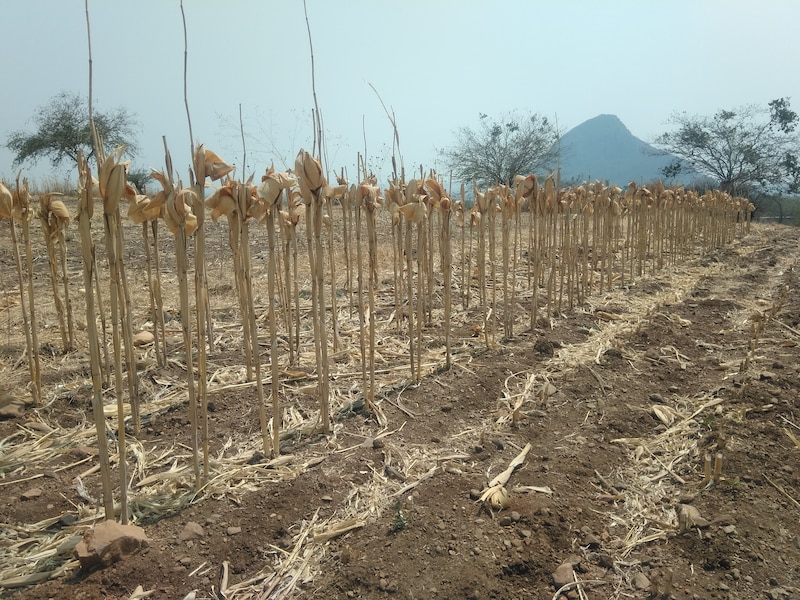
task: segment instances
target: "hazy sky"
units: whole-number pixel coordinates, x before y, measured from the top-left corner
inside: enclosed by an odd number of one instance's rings
[[[325,127],[329,170],[345,168],[353,180],[358,152],[364,153],[384,184],[391,170],[392,128],[372,84],[396,119],[405,169],[441,167],[437,151],[450,144],[458,127],[477,124],[479,112],[494,116],[513,110],[532,111],[556,120],[564,131],[602,113],[616,114],[636,136],[648,141],[668,129],[667,120],[675,110],[702,115],[751,103],[763,105],[776,98],[790,96],[793,109],[800,111],[800,3],[796,0],[483,0],[307,0],[316,71],[316,92]],[[195,139],[237,165],[243,164],[238,112],[241,108],[247,145],[247,173],[261,173],[272,160],[281,169],[291,165],[299,148],[311,149],[311,60],[302,0],[184,0],[188,32],[188,99]],[[95,108],[101,111],[123,106],[137,115],[140,152],[132,161],[134,166],[164,168],[163,136],[167,137],[176,170],[186,180],[190,148],[183,89],[184,41],[179,0],[90,0]],[[34,110],[62,91],[88,93],[88,51],[84,0],[1,0],[0,75],[3,89],[0,116],[0,176],[12,177],[12,155],[4,146],[9,132],[30,127]],[[48,160],[23,169],[35,177],[51,172]]]

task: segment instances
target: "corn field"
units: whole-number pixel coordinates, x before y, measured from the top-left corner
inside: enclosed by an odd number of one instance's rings
[[[241,363],[237,383],[253,385],[264,457],[278,458],[287,435],[331,435],[342,409],[362,411],[383,428],[389,425],[382,409],[385,388],[400,378],[412,383],[452,364],[467,339],[493,349],[524,330],[546,329],[564,313],[593,306],[589,300],[722,246],[748,231],[753,208],[748,200],[713,191],[701,196],[682,188],[628,185],[627,189],[595,183],[560,189],[551,174],[541,184],[534,175],[516,177],[512,186],[473,187],[474,204],[468,205],[464,185],[454,195],[433,172],[418,179],[391,181],[385,188],[367,174],[357,184],[338,177],[335,186],[326,181],[319,160],[300,150],[293,171],[266,170],[259,183],[234,179],[234,168],[204,146],[197,146],[188,187],[176,177],[166,145],[166,170],[152,173],[162,188],[153,195],[140,195],[126,180],[122,148],[101,160],[97,179],[81,158],[76,215],[70,215],[65,201],[48,192],[35,199],[24,180],[0,187],[0,218],[7,220],[17,272],[20,313],[25,333],[31,402],[40,406],[53,392],[43,387],[38,352],[45,334],[36,318],[45,305],[56,312],[62,352],[88,352],[91,368],[93,417],[96,428],[105,515],[125,522],[138,516],[127,501],[135,476],[128,471],[149,398],[138,381],[177,361],[185,373],[185,390],[177,400],[188,407],[191,456],[185,470],[196,494],[216,476],[210,450],[209,399],[221,386],[219,373],[209,373],[208,363],[219,352],[204,241],[207,228],[226,228],[229,246],[220,261],[232,276]],[[291,382],[307,376],[317,409],[299,428]],[[49,266],[51,298],[33,294],[33,257],[43,253]],[[169,348],[165,315],[180,314],[180,345]],[[79,283],[66,269],[67,253],[79,251],[84,275]],[[131,293],[130,272],[142,273],[148,293],[145,298]],[[143,255],[134,254],[124,234],[141,228]],[[79,246],[67,244],[70,220],[78,221]],[[164,293],[166,276],[177,282],[178,295]],[[112,457],[105,431],[115,430],[116,458]],[[330,370],[343,361],[354,367],[345,375]],[[85,317],[83,340],[75,323],[77,314]],[[429,332],[441,334],[441,345],[430,344]],[[164,236],[171,238],[173,251],[165,252]],[[207,179],[217,187],[206,198]],[[615,319],[615,315],[598,312],[598,318]]]

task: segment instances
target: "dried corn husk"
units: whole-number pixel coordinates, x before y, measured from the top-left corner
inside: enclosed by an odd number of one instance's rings
[[[212,181],[216,181],[232,172],[236,166],[229,165],[211,150],[205,149],[204,145],[199,145],[195,152],[195,165],[200,164],[200,154],[204,155],[205,173],[196,173],[200,182],[204,181],[205,177],[209,177]]]
[[[179,227],[184,229],[187,236],[191,236],[197,228],[197,218],[193,213],[191,207],[196,201],[196,195],[193,189],[185,188],[176,193],[170,194],[167,199],[167,209],[164,215],[165,222],[172,233],[175,235]],[[169,202],[172,197],[173,201]]]
[[[261,196],[266,202],[268,207],[272,206],[278,201],[283,190],[288,189],[297,184],[297,179],[288,173],[282,172],[275,172],[274,167],[271,166],[262,179],[262,183],[258,190]]]
[[[319,161],[306,151],[301,149],[296,158],[295,165],[295,171],[297,175],[300,191],[305,202],[310,203],[312,198],[312,194],[317,192],[326,184],[325,179],[322,174],[322,169]]]
[[[39,216],[45,226],[49,235],[67,226],[71,218],[69,212],[63,201],[53,199],[54,196],[59,196],[62,194],[54,193],[47,193],[42,195],[40,199]]]
[[[120,162],[121,156],[125,149],[125,146],[120,146],[105,159],[100,167],[99,178],[99,191],[104,203],[104,210],[107,214],[111,214],[117,211],[120,201],[126,193],[127,175],[127,170],[129,166],[129,161]]]
[[[13,197],[10,191],[1,181],[0,184],[0,219],[7,218],[11,219],[16,218],[14,206]]]
[[[504,486],[499,484],[488,488],[483,492],[479,499],[488,508],[492,511],[498,511],[507,508],[509,504],[509,494]]]
[[[418,225],[425,219],[425,209],[423,204],[418,201],[411,201],[398,207],[398,209],[408,221]]]
[[[232,216],[238,209],[238,202],[234,194],[232,185],[226,185],[219,188],[205,200],[205,204],[211,211],[210,215],[213,221],[218,220],[220,216],[224,215],[228,217]]]

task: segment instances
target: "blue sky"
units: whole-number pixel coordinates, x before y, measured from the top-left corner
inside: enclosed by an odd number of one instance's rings
[[[458,127],[477,125],[479,112],[496,116],[512,110],[532,111],[556,120],[564,131],[602,113],[616,114],[636,136],[648,141],[668,129],[667,120],[675,110],[701,115],[752,103],[764,106],[772,99],[790,96],[794,110],[800,111],[800,3],[795,0],[592,0],[491,0],[306,0],[315,58],[317,97],[324,121],[329,170],[355,176],[357,154],[366,148],[369,163],[384,183],[391,171],[392,128],[371,83],[396,118],[406,171],[442,167],[437,151],[450,144]],[[243,164],[238,112],[241,108],[247,146],[246,174],[261,173],[273,160],[278,168],[290,166],[300,147],[311,148],[311,62],[302,0],[184,0],[188,31],[188,98],[195,138],[231,162]],[[162,135],[167,137],[176,169],[186,180],[190,147],[183,92],[184,41],[179,0],[90,0],[95,106],[101,111],[123,106],[137,115],[140,152],[132,161],[134,166],[164,168]],[[88,93],[88,51],[84,0],[3,0],[0,10],[0,76],[4,89],[0,114],[0,144],[11,131],[29,128],[34,110],[62,91]],[[12,177],[12,154],[0,147],[0,176]],[[36,177],[51,173],[49,161],[23,167],[23,173]]]

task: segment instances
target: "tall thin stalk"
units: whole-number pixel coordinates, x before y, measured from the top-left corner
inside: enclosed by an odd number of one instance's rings
[[[259,190],[264,205],[269,254],[268,259],[268,292],[270,344],[271,390],[272,416],[272,456],[277,457],[280,453],[280,433],[282,422],[281,404],[279,395],[280,387],[280,371],[278,363],[277,308],[275,301],[276,291],[276,278],[278,253],[275,241],[275,222],[280,208],[281,198],[285,189],[289,189],[295,182],[294,178],[282,173],[276,173],[270,168]],[[291,330],[288,334],[291,348]]]
[[[209,348],[213,350],[213,320],[211,316],[205,253],[205,182],[207,177],[215,182],[235,169],[223,161],[214,153],[205,149],[204,145],[199,145],[193,149],[193,175],[190,171],[190,182],[193,192],[192,199],[196,204],[192,210],[197,222],[197,227],[194,237],[195,246],[194,261],[196,318],[198,361],[198,385],[200,432],[203,452],[203,481],[207,481],[209,474],[209,426],[208,421],[207,354]],[[191,123],[186,95],[186,65],[184,65],[184,93],[191,140]],[[183,7],[181,2],[181,9],[183,14]]]
[[[388,422],[386,417],[376,402],[375,357],[376,338],[375,305],[375,293],[378,285],[377,274],[378,251],[377,246],[376,215],[378,207],[378,187],[363,183],[360,188],[366,211],[366,218],[370,269],[369,284],[369,385],[368,394],[365,398],[365,403],[368,409],[375,417],[380,426],[385,426]]]
[[[337,188],[332,188],[326,187],[323,199],[323,204],[326,211],[323,215],[323,222],[326,232],[327,245],[328,249],[331,293],[331,315],[333,339],[333,348],[334,352],[338,352],[340,348],[338,319],[337,298],[336,265],[333,240],[332,205],[332,196],[341,198],[348,186],[344,185]]]
[[[30,331],[29,364],[32,370],[32,389],[35,405],[41,404],[42,394],[41,368],[39,357],[38,328],[33,285],[33,261],[30,237],[30,222],[32,215],[30,204],[30,196],[27,178],[23,180],[21,185],[18,174],[16,181],[16,188],[13,193],[15,203],[19,210],[19,219],[23,235],[23,242],[25,249],[27,280],[27,287]],[[12,232],[15,238],[15,233],[12,220]],[[19,284],[22,288],[22,278]],[[12,240],[16,246],[16,239]]]
[[[440,215],[439,242],[440,259],[443,276],[443,293],[444,315],[445,341],[446,350],[445,365],[448,370],[451,366],[451,321],[452,264],[450,233],[450,226],[452,202],[439,181],[431,177],[426,183],[432,202],[433,206],[437,208]]]
[[[188,407],[192,453],[192,469],[194,476],[195,491],[199,491],[202,485],[199,454],[197,393],[195,379],[189,297],[187,245],[188,239],[196,230],[197,220],[190,207],[196,204],[197,199],[191,189],[176,190],[172,175],[173,171],[171,158],[165,137],[163,139],[165,151],[166,175],[161,182],[166,191],[166,201],[165,222],[175,238],[176,261],[181,309],[181,325],[185,357],[188,397]]]
[[[102,161],[99,174],[99,188],[103,203],[104,232],[110,280],[110,301],[114,363],[115,394],[117,401],[117,435],[121,502],[120,517],[123,524],[128,522],[127,473],[127,455],[123,385],[122,350],[122,336],[120,329],[122,317],[120,301],[123,297],[121,287],[121,276],[118,239],[119,235],[119,203],[124,193],[126,180],[126,166],[119,161],[123,149],[121,148],[106,157],[97,157]],[[132,409],[136,400],[132,397],[128,397]],[[126,355],[133,351],[126,342]],[[129,380],[134,375],[128,371]]]
[[[355,206],[355,231],[356,253],[357,298],[359,322],[359,343],[362,386],[362,396],[366,405],[369,401],[368,367],[366,345],[366,311],[364,303],[363,251],[362,236],[362,208],[364,204],[364,198],[360,185],[357,191],[354,185],[347,195],[353,196],[353,202]]]
[[[60,294],[58,282],[58,260],[56,250],[56,240],[63,240],[63,230],[70,219],[69,212],[62,201],[53,199],[53,194],[48,193],[41,195],[38,214],[40,220],[48,257],[49,273],[55,308],[58,316],[63,348],[65,352],[71,349],[74,343],[74,332],[70,315],[68,332],[66,309]]]
[[[311,272],[312,294],[312,318],[314,326],[314,337],[318,382],[318,394],[320,406],[321,431],[326,434],[330,432],[329,397],[329,370],[327,350],[326,306],[325,302],[323,269],[324,259],[321,237],[322,221],[322,191],[326,183],[322,173],[320,161],[304,150],[300,150],[296,159],[295,168],[301,193],[306,207],[306,225],[308,250]]]
[[[90,167],[81,152],[78,158],[79,181],[78,188],[78,218],[83,264],[87,333],[89,338],[90,368],[92,384],[92,409],[98,448],[98,459],[100,467],[105,515],[106,519],[114,519],[114,506],[103,400],[100,347],[97,330],[93,272],[96,266],[90,223],[93,214],[94,202],[92,194],[92,179]]]

